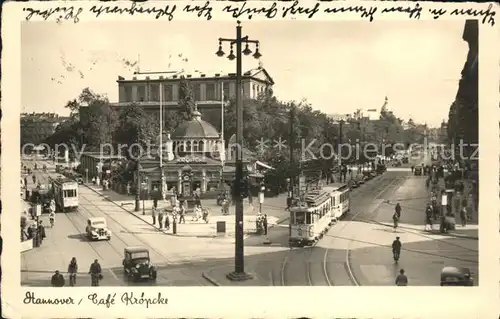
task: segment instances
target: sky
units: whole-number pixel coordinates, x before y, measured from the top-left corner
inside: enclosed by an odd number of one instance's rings
[[[280,100],[287,101],[306,99],[314,108],[329,114],[350,114],[359,109],[380,108],[387,95],[389,109],[405,120],[412,118],[417,122],[438,126],[443,119],[447,119],[449,107],[455,98],[461,73],[468,50],[466,42],[462,40],[464,21],[377,21],[370,23],[363,21],[311,21],[248,21],[243,23],[243,34],[260,41],[261,63],[275,81],[274,93]],[[199,21],[147,22],[113,22],[97,21],[74,24],[49,22],[22,23],[22,112],[52,112],[68,114],[64,106],[67,101],[77,97],[83,88],[89,87],[95,92],[107,95],[112,102],[119,100],[116,80],[119,75],[130,78],[134,70],[125,61],[139,61],[140,71],[197,70],[205,72],[235,73],[235,62],[215,56],[219,37],[235,38],[235,23],[230,21],[210,22]],[[257,67],[259,62],[250,56],[243,59],[243,70]],[[229,53],[229,47],[225,44],[224,51]]]

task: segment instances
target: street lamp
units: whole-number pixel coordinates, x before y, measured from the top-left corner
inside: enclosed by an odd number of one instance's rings
[[[227,275],[228,280],[241,281],[251,279],[251,275],[245,273],[244,268],[243,210],[243,199],[241,191],[242,185],[244,181],[243,174],[242,148],[243,142],[243,121],[242,90],[242,54],[249,55],[253,52],[248,47],[249,43],[255,44],[256,50],[252,57],[257,59],[261,57],[259,50],[259,41],[249,39],[248,36],[242,36],[242,28],[239,21],[237,21],[236,32],[236,39],[219,38],[219,47],[216,55],[222,58],[225,54],[222,48],[222,42],[230,42],[230,54],[226,57],[231,61],[236,59],[236,140],[237,146],[235,165],[235,180],[237,184],[235,195],[235,271]],[[242,50],[242,43],[245,43],[245,49]],[[232,48],[236,44],[236,53]]]
[[[140,179],[140,169],[141,165],[140,164],[140,159],[138,159],[137,162],[137,168],[136,172],[137,180],[136,192],[135,201],[135,207],[134,211],[137,212],[141,211],[140,210],[140,184],[141,186]]]

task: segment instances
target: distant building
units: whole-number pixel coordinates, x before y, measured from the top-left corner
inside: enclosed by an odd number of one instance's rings
[[[234,98],[236,93],[236,74],[208,73],[197,71],[190,73],[183,71],[171,71],[167,72],[147,72],[143,73],[137,72],[128,80],[118,75],[119,102],[112,105],[119,107],[127,105],[134,102],[143,107],[146,111],[159,117],[160,95],[160,83],[163,88],[162,96],[165,119],[170,111],[178,111],[179,92],[181,79],[183,75],[189,83],[199,110],[205,120],[217,128],[221,127],[221,106],[222,96],[226,100]],[[260,66],[244,73],[242,78],[243,96],[247,98],[255,98],[264,93],[272,93],[274,81],[267,71]]]
[[[45,139],[54,134],[56,128],[59,124],[67,119],[66,117],[61,117],[55,113],[31,113],[21,113],[20,125],[21,145],[24,145],[28,143],[38,144],[43,143]]]

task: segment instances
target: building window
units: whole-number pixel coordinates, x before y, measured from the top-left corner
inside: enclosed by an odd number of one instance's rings
[[[199,142],[197,141],[193,141],[192,144],[192,152],[199,152]]]
[[[194,84],[192,87],[192,89],[195,101],[201,101],[201,88],[200,84]]]
[[[203,152],[205,151],[204,146],[204,141],[199,141],[198,146],[199,152]]]
[[[132,100],[132,87],[128,86],[125,86],[124,88],[125,102],[131,102]]]
[[[145,101],[146,96],[146,92],[145,87],[144,85],[139,85],[137,88],[137,100],[141,102]]]
[[[163,84],[163,95],[162,97],[163,101],[173,101],[173,85],[169,84]]]
[[[193,142],[189,141],[186,141],[186,150],[184,151],[189,152],[193,151],[192,150],[192,146],[191,143]]]
[[[229,92],[229,82],[222,82],[223,90],[223,98],[224,100],[228,100],[230,99]]]
[[[159,101],[159,84],[152,84],[150,88],[151,90],[150,102],[151,101]]]
[[[207,83],[206,86],[206,100],[210,101],[214,101],[217,100],[217,97],[215,83]]]

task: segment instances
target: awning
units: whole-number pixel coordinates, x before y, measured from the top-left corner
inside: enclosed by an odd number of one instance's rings
[[[267,169],[274,169],[274,168],[262,162],[258,161],[254,162],[257,164],[255,165],[258,165]]]

